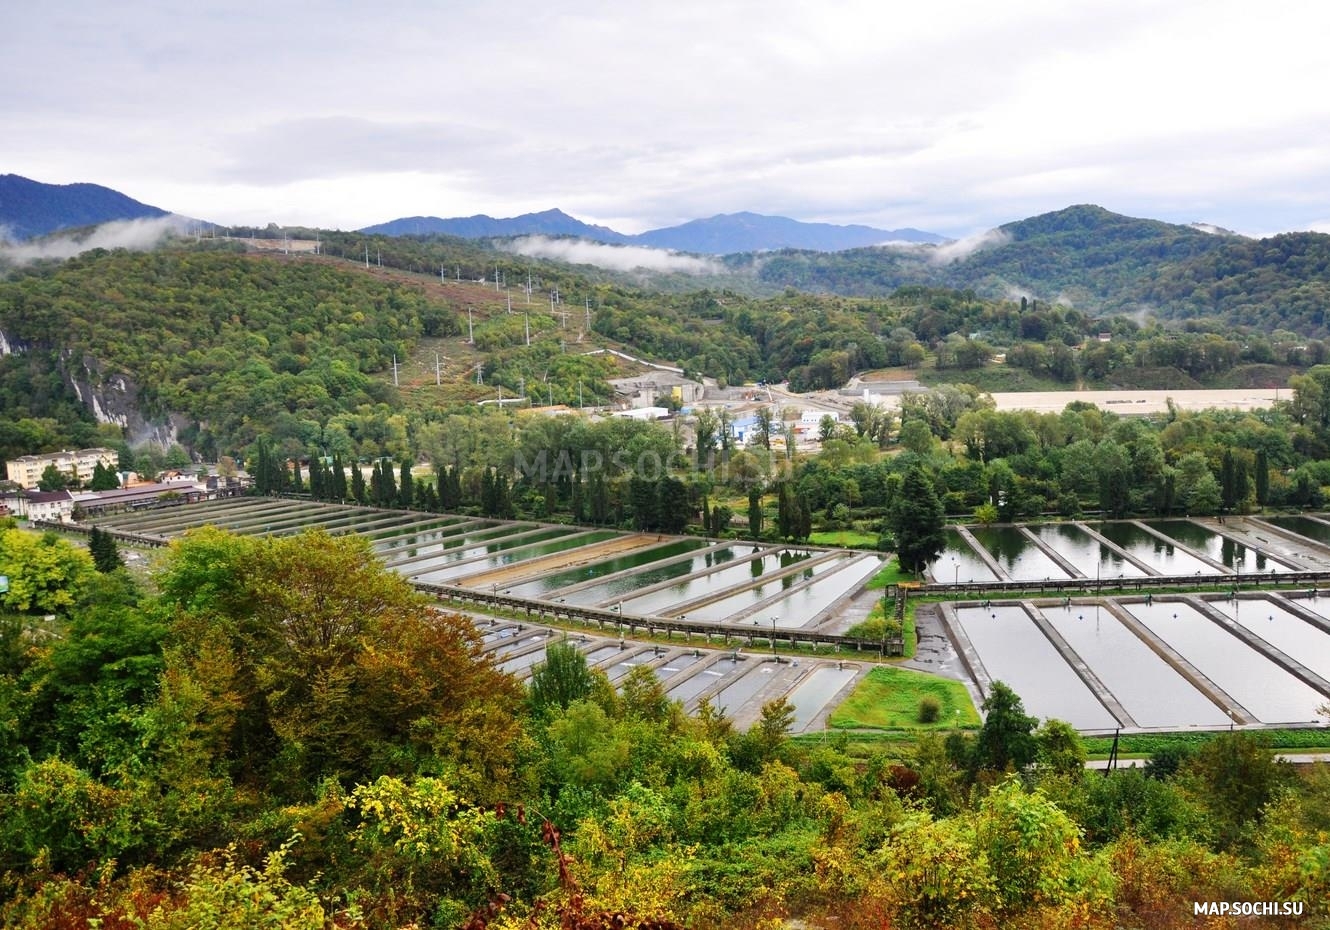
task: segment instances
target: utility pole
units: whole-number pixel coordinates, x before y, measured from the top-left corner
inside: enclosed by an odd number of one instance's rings
[[[398,369],[398,364],[397,357],[394,352],[393,357],[393,371],[394,385],[395,387],[399,386]]]
[[[435,352],[436,366],[435,364],[436,372],[436,386],[441,386],[441,374],[440,357],[438,352]]]
[[[366,270],[368,270],[369,266],[369,259],[368,242],[365,245],[365,257],[364,261]]]
[[[472,307],[468,305],[468,331],[469,335],[468,342],[470,344],[474,344],[474,335],[473,324]]]
[[[525,342],[527,347],[529,347],[531,343],[529,320],[529,313],[524,315],[525,317]]]
[[[476,383],[479,385],[483,385],[483,362],[479,362],[476,367]]]

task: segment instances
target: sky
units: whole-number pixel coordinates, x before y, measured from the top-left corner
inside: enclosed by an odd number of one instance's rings
[[[552,208],[629,233],[743,209],[810,221],[918,228],[957,238],[1080,202],[1173,222],[1202,221],[1256,236],[1303,228],[1330,232],[1330,3],[1245,0],[932,0],[926,1],[546,0],[220,3],[5,1],[0,39],[0,171],[51,183],[94,182],[173,212],[225,224],[277,224],[353,229],[403,216],[513,215]]]

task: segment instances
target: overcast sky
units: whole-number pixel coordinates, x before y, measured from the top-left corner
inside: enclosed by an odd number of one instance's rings
[[[628,233],[740,209],[827,222],[916,227],[957,237],[1078,202],[1176,222],[1203,221],[1253,234],[1330,226],[1330,3],[1210,0],[931,0],[927,2],[519,0],[479,3],[427,2],[81,2],[8,3],[0,35],[0,170],[51,183],[94,181],[171,211],[224,223],[283,223],[349,229],[408,215],[511,215],[554,207]]]

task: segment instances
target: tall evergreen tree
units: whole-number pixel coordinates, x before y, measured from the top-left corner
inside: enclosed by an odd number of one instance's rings
[[[334,455],[333,458],[330,488],[331,497],[334,501],[343,502],[347,500],[348,496],[347,480],[344,465],[339,455]]]
[[[763,514],[760,491],[756,486],[748,491],[748,511],[749,535],[755,539],[760,538],[763,530]]]
[[[411,466],[409,462],[403,461],[400,468],[400,478],[397,496],[399,506],[404,509],[408,509],[414,505],[415,501],[414,497],[413,478],[411,471]]]
[[[1257,449],[1255,461],[1255,493],[1257,502],[1262,508],[1267,505],[1269,498],[1269,485],[1270,469],[1268,455],[1264,448]]]
[[[358,504],[365,505],[370,501],[362,468],[360,467],[359,463],[353,463],[351,473],[352,477],[351,484],[351,496]]]
[[[108,574],[123,566],[123,561],[119,553],[117,544],[113,536],[97,527],[93,527],[90,533],[88,547],[97,571]]]
[[[888,526],[894,536],[899,563],[904,570],[919,574],[945,550],[944,521],[944,510],[931,479],[919,466],[909,468],[904,478],[901,493],[897,495],[887,518]]]

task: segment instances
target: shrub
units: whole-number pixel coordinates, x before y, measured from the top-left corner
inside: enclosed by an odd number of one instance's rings
[[[940,716],[941,708],[940,702],[934,697],[928,696],[920,700],[918,711],[918,719],[921,724],[929,724],[937,722]]]

